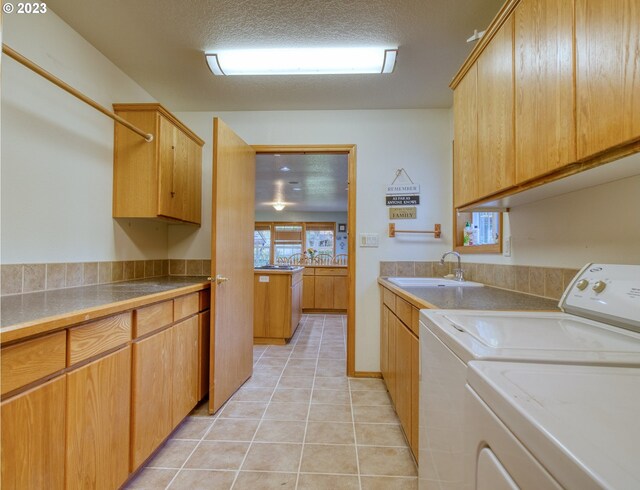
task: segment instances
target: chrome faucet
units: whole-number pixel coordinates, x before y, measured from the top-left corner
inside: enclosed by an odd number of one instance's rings
[[[444,253],[439,263],[444,266],[445,262],[445,258],[451,254],[457,256],[457,267],[454,271],[455,276],[455,280],[460,281],[464,281],[464,272],[461,266],[461,257],[459,253],[454,251],[451,251]]]

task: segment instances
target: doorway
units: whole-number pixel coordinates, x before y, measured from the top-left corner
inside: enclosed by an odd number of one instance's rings
[[[347,281],[348,299],[347,303],[346,368],[348,376],[357,376],[355,369],[355,292],[356,288],[355,275],[356,260],[355,251],[356,203],[356,145],[252,145],[257,155],[264,154],[289,156],[294,154],[311,155],[345,155],[347,163],[347,208],[346,231]],[[276,258],[272,254],[269,259],[275,262]],[[273,202],[274,205],[287,204],[280,202]],[[341,229],[337,229],[338,234]]]

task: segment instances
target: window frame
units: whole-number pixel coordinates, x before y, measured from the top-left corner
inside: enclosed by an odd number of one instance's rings
[[[333,231],[333,249],[332,256],[335,257],[336,253],[337,229],[337,222],[301,222],[297,221],[293,222],[281,221],[254,221],[254,233],[260,226],[263,229],[269,228],[271,240],[270,241],[270,248],[269,259],[271,264],[275,263],[275,226],[302,226],[302,242],[301,251],[303,254],[306,250],[307,237],[306,234],[308,224],[312,227],[317,226],[331,227]]]

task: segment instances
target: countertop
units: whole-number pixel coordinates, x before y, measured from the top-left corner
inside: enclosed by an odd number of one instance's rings
[[[558,301],[518,292],[488,286],[478,287],[461,287],[439,288],[429,287],[401,288],[382,277],[377,280],[381,285],[395,293],[418,308],[453,309],[496,310],[550,311],[559,311]]]
[[[0,297],[0,342],[4,343],[58,328],[86,321],[171,298],[180,295],[198,291],[210,287],[210,283],[204,276],[167,276],[99,285],[70,288],[6,296]]]

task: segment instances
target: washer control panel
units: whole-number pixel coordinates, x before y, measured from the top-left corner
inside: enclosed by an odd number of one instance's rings
[[[560,307],[563,311],[584,317],[640,331],[640,265],[598,264],[587,264],[576,276],[565,291],[560,301]]]

